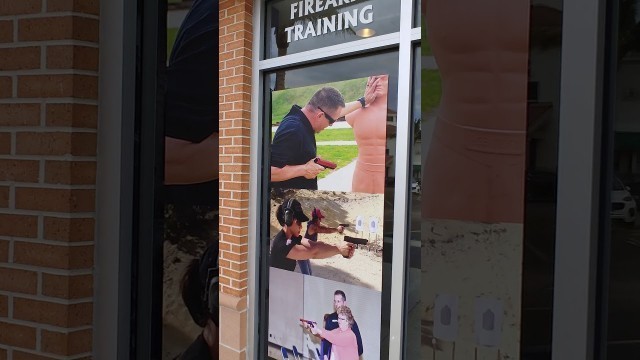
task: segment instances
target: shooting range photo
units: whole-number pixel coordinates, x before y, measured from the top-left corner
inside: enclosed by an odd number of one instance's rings
[[[272,91],[271,112],[271,188],[297,188],[380,194],[384,193],[384,180],[389,162],[386,153],[388,75],[373,75],[368,77],[336,82],[276,91]]]
[[[347,360],[376,360],[380,359],[381,293],[370,289],[274,268],[270,268],[268,354],[271,359],[320,360],[330,359]]]
[[[314,191],[299,189],[273,189],[271,193],[270,230],[270,267],[293,271],[307,275],[329,279],[378,291],[382,290],[383,202],[383,194],[373,194],[347,193],[328,191]],[[289,211],[296,220],[300,220],[300,225],[293,223],[290,228],[283,222],[285,213],[289,206]],[[296,232],[286,237],[288,228]],[[346,252],[348,246],[351,253]]]

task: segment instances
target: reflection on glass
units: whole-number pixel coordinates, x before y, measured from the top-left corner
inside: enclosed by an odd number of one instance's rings
[[[420,202],[421,220],[421,284],[418,304],[420,340],[407,331],[407,343],[420,341],[420,354],[414,354],[415,346],[408,345],[406,349],[408,358],[436,359],[443,358],[541,359],[550,357],[550,339],[539,335],[551,334],[555,190],[557,158],[557,124],[559,103],[561,3],[549,0],[543,5],[526,1],[504,2],[496,1],[482,2],[461,1],[431,1],[424,4],[422,60],[422,95],[421,148],[422,176]],[[409,285],[412,276],[409,268]]]
[[[421,112],[421,95],[423,94],[421,86],[421,46],[416,46],[413,51],[412,88],[412,107],[411,116],[412,122],[411,157],[410,195],[409,200],[410,231],[407,246],[407,274],[406,287],[407,291],[406,300],[406,320],[404,333],[405,337],[405,359],[421,359],[421,336],[420,319],[422,311],[420,295],[421,269],[421,238],[420,221],[422,167],[421,162],[422,138],[424,122],[422,118],[425,114]]]
[[[373,36],[377,36],[392,33],[399,31],[400,7],[400,0],[330,1],[308,1],[276,0],[268,2],[267,6],[266,29],[266,58],[278,57],[332,45],[340,44]]]
[[[610,219],[610,247],[608,299],[606,360],[640,358],[640,311],[637,305],[640,301],[640,283],[638,274],[640,269],[640,217],[636,214],[640,203],[640,119],[638,115],[640,111],[640,61],[640,3],[635,0],[622,0],[618,2],[618,22],[612,25],[618,29],[612,33],[617,35],[614,62],[608,71],[614,88],[607,93],[615,94],[611,102],[610,120],[613,133],[613,149],[610,153],[612,157],[608,161],[610,209],[607,214]]]

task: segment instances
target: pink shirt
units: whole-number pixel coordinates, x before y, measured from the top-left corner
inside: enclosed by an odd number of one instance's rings
[[[330,331],[323,331],[322,336],[323,338],[332,343],[332,350],[338,360],[359,360],[357,341],[354,332],[350,329],[343,331],[338,328]]]

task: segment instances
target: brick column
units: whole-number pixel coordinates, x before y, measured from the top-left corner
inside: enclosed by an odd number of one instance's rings
[[[248,238],[249,172],[251,103],[252,39],[253,34],[252,23],[252,0],[226,0],[220,2],[220,57],[219,61],[220,79],[220,93],[219,97],[220,115],[220,244],[221,253],[220,260],[221,273],[220,277],[221,291],[220,300],[221,308],[220,359],[246,359],[247,320]]]
[[[96,153],[98,78],[98,0],[0,0],[0,359],[71,359],[90,358],[92,347],[92,316]]]

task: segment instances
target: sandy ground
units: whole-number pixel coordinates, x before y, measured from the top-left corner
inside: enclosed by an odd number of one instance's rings
[[[172,359],[186,349],[196,337],[200,334],[201,330],[192,320],[182,300],[180,292],[180,283],[181,277],[193,256],[179,250],[177,245],[172,245],[168,242],[164,242],[164,249],[165,258],[164,263],[163,286],[163,360],[168,360]]]
[[[164,257],[163,276],[163,339],[162,360],[172,360],[188,347],[201,332],[200,328],[195,324],[182,300],[181,294],[180,283],[186,268],[193,259],[200,257],[206,246],[206,240],[218,242],[218,211],[214,208],[195,206],[190,210],[182,207],[170,206],[165,209],[165,240],[163,244]]]
[[[422,338],[422,353],[425,359],[471,359],[494,360],[519,359],[519,349],[521,309],[521,275],[523,226],[519,224],[490,224],[445,220],[433,220],[423,223],[421,298],[419,306],[422,310],[421,322]],[[499,335],[495,346],[478,345],[478,312],[475,308],[480,298],[490,298],[502,302],[502,312],[496,316],[496,323],[494,329]],[[454,296],[458,299],[453,313],[457,322],[454,341],[448,340],[434,339],[435,298],[440,295]],[[417,328],[415,323],[409,327]]]
[[[369,240],[369,245],[358,247],[353,258],[345,259],[340,256],[335,256],[325,259],[315,259],[311,260],[313,275],[349,284],[356,285],[379,291],[382,287],[382,238],[383,202],[384,198],[382,194],[368,194],[344,192],[297,190],[287,190],[280,193],[272,192],[270,228],[271,239],[281,229],[275,216],[275,211],[284,198],[293,196],[300,201],[305,212],[309,218],[313,207],[320,208],[326,217],[322,222],[325,226],[336,227],[340,223],[347,223],[352,225],[345,229],[344,235],[364,238]],[[356,219],[359,215],[367,222],[372,216],[379,220],[379,225],[376,233],[371,233],[365,225],[365,231],[357,232],[355,228]],[[319,234],[318,239],[327,243],[336,244],[343,241],[343,235],[337,234]],[[303,224],[302,236],[306,230],[306,225]]]

